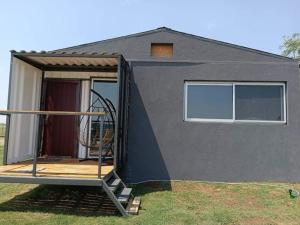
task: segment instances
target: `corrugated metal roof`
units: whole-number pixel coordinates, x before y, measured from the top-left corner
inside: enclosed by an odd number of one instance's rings
[[[49,52],[43,51],[38,52],[34,51],[27,52],[23,50],[18,52],[14,50],[10,51],[14,56],[31,64],[36,66],[45,67],[57,67],[61,66],[66,67],[112,67],[118,65],[118,57],[121,56],[117,53],[96,52],[88,53],[84,52],[78,53],[74,51],[70,53],[53,51]]]

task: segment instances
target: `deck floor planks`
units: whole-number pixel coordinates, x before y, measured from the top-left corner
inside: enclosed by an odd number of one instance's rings
[[[37,166],[37,177],[54,177],[77,178],[87,178],[89,179],[98,177],[98,162],[90,160],[81,162],[73,160],[62,160],[56,161],[50,160],[52,161],[41,160],[43,161],[38,161]],[[32,161],[24,161],[26,162],[21,162],[13,164],[8,165],[0,166],[0,176],[32,176]],[[101,167],[101,177],[103,177],[109,173],[113,170],[113,165],[105,165]]]

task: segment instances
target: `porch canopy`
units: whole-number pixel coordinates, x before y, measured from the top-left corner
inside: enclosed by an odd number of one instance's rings
[[[120,55],[116,53],[101,53],[97,52],[89,53],[78,53],[74,52],[70,54],[71,53],[56,53],[55,51],[49,52],[42,51],[40,52],[33,51],[29,52],[23,51],[18,52],[13,50],[11,52],[13,57],[17,58],[41,70],[46,71],[116,71],[119,61]]]

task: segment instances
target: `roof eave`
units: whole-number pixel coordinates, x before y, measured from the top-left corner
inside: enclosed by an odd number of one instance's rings
[[[98,52],[90,53],[57,53],[53,51],[54,52],[32,52],[34,51],[28,52],[22,51],[18,52],[14,50],[10,50],[11,54],[15,56],[30,56],[49,57],[72,57],[91,58],[118,58],[122,55],[121,54],[115,53],[96,53]]]
[[[46,71],[107,71],[115,71],[117,68],[119,60],[122,56],[120,54],[114,53],[110,54],[106,53],[80,53],[82,54],[74,53],[65,53],[35,52],[33,51],[29,52],[23,51],[19,52],[12,50],[11,52],[12,56],[29,64],[39,69]],[[76,57],[76,65],[72,62]],[[56,63],[51,62],[55,59]],[[63,62],[67,60],[67,63]],[[60,57],[62,60],[61,62]]]

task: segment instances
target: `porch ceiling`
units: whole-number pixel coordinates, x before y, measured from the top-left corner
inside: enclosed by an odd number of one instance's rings
[[[115,53],[107,54],[109,53],[97,53],[99,52],[91,53],[76,53],[76,52],[69,54],[64,53],[48,52],[37,52],[33,51],[29,52],[21,51],[22,52],[11,51],[13,56],[41,69],[47,70],[47,69],[63,67],[66,68],[91,68],[112,67],[116,67],[118,64],[118,60],[119,54]]]

